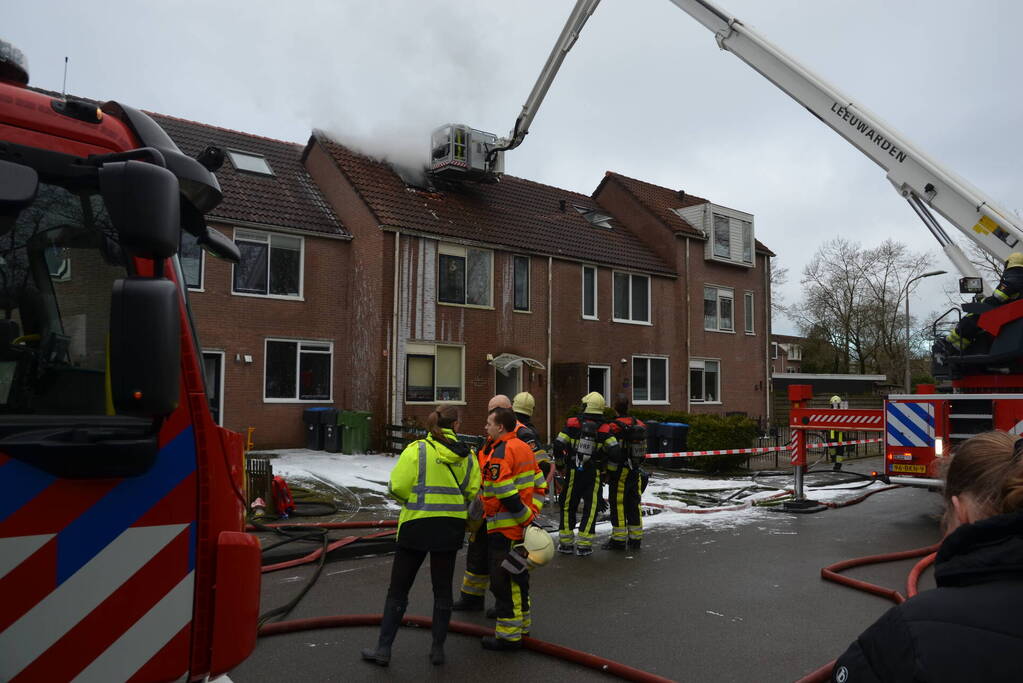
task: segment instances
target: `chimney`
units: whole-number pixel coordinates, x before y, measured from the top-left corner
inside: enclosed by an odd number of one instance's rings
[[[677,195],[680,201],[684,202],[686,197],[686,194],[684,190],[677,190]]]

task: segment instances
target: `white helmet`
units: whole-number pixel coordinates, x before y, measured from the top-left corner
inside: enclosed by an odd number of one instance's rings
[[[837,395],[833,395],[830,400],[830,402],[833,406],[837,406],[838,403],[839,405],[842,401],[841,397]]]
[[[550,562],[554,555],[555,551],[554,545],[549,533],[538,526],[530,525],[525,529],[523,541],[522,545],[527,552],[527,559],[532,567],[543,566]]]

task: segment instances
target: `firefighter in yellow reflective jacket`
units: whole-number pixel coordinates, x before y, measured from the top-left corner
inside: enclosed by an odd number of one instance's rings
[[[452,611],[452,585],[456,553],[463,543],[468,503],[475,498],[481,484],[481,473],[474,455],[467,445],[458,441],[455,432],[460,421],[455,406],[441,405],[427,417],[428,437],[412,443],[402,452],[390,476],[389,494],[401,503],[394,561],[382,618],[377,647],[362,650],[362,659],[385,666],[389,663],[392,645],[407,606],[409,591],[425,558],[429,553],[434,597],[432,628],[433,643],[429,657],[434,664],[444,663],[443,648]]]
[[[569,419],[554,441],[555,465],[565,475],[565,483],[561,495],[561,513],[558,552],[565,554],[575,553],[579,556],[587,556],[591,554],[598,503],[602,464],[598,432],[605,421],[603,415],[605,404],[604,396],[597,392],[591,392],[583,397],[584,413]],[[580,502],[583,506],[577,539],[575,533],[577,513]]]
[[[535,400],[532,394],[528,392],[520,392],[514,397],[512,406],[519,424],[516,430],[516,435],[531,447],[538,466],[546,478],[549,474],[552,468],[550,455],[540,440],[537,429],[532,422],[532,417],[535,407]]]
[[[998,306],[1019,299],[1023,292],[1023,253],[1012,252],[1005,261],[1005,268],[997,286],[991,295],[983,299],[982,303],[992,306]],[[982,332],[978,324],[978,314],[972,313],[963,317],[953,330],[946,336],[946,342],[959,352],[963,352]]]
[[[539,472],[531,449],[515,435],[516,420],[512,410],[499,408],[489,414],[487,424],[487,434],[495,444],[483,476],[483,497],[487,527],[488,555],[490,567],[490,589],[495,598],[495,615],[497,620],[494,637],[483,637],[483,648],[497,650],[516,650],[520,648],[522,635],[528,634],[531,624],[528,565],[520,549],[525,529],[536,515],[533,493]]]

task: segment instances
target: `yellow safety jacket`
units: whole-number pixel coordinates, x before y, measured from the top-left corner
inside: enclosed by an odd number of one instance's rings
[[[431,435],[410,444],[401,454],[390,476],[388,493],[402,504],[399,520],[399,529],[405,521],[434,517],[451,517],[466,520],[468,503],[473,500],[480,488],[481,476],[475,455],[468,451],[466,455],[460,455],[443,443],[436,441]],[[444,435],[454,443],[459,443],[453,431],[444,428]]]

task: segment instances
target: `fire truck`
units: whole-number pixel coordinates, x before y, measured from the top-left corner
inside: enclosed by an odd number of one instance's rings
[[[894,129],[736,18],[708,0],[670,0],[712,33],[719,48],[732,53],[792,98],[884,170],[893,188],[905,199],[961,274],[960,291],[968,295],[992,290],[935,216],[935,212],[990,255],[1003,262],[1012,252],[1023,251],[1023,230],[1019,218],[922,152]],[[885,474],[899,482],[936,486],[940,460],[958,443],[976,433],[994,429],[1023,433],[1023,303],[1022,299],[996,308],[977,302],[963,304],[963,313],[978,315],[978,326],[987,333],[963,352],[935,354],[934,375],[946,381],[941,392],[888,396],[884,410]],[[578,0],[508,136],[501,138],[458,123],[437,128],[431,140],[430,172],[443,179],[494,182],[504,170],[503,153],[520,146],[558,70],[600,0]],[[945,318],[962,315],[958,308],[946,314]]]
[[[225,672],[243,660],[254,648],[259,596],[259,542],[243,532],[242,437],[215,425],[209,409],[197,341],[177,254],[182,230],[190,231],[211,254],[238,261],[236,245],[208,227],[202,217],[222,199],[215,173],[219,150],[209,149],[198,160],[185,156],[149,115],[113,101],[101,105],[29,90],[26,60],[13,45],[0,41],[0,348],[0,606],[0,681],[195,681]]]

